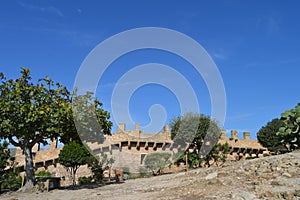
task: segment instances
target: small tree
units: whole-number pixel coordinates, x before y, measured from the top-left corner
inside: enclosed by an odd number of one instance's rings
[[[145,167],[150,170],[151,170],[153,175],[158,175],[160,174],[162,169],[166,166],[171,163],[169,159],[170,159],[171,155],[171,154],[164,152],[160,153],[152,153],[147,155],[144,161]]]
[[[295,149],[300,148],[300,103],[297,103],[299,104],[292,109],[285,112],[281,114],[282,125],[279,129],[278,133],[277,134],[282,137],[282,141],[281,141],[286,147],[288,151],[291,151]]]
[[[92,155],[90,153],[84,145],[73,141],[69,143],[63,146],[63,147],[59,154],[58,161],[58,162],[64,166],[65,166],[71,177],[73,186],[77,185],[76,184],[76,173],[79,167],[83,165],[88,164],[88,162],[91,158]]]
[[[258,132],[257,134],[257,138],[260,144],[265,147],[274,152],[280,150],[283,146],[281,142],[282,140],[282,136],[277,134],[277,133],[279,130],[279,129],[283,124],[281,120],[276,118],[271,121],[267,123],[267,125],[262,127]]]

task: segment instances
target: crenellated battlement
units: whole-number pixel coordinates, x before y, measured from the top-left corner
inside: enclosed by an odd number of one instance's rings
[[[110,136],[105,136],[105,140],[103,144],[95,143],[90,143],[89,146],[94,152],[96,154],[104,153],[115,160],[114,165],[118,167],[130,167],[134,171],[138,171],[138,168],[144,164],[143,161],[147,154],[155,152],[164,152],[175,153],[182,149],[186,150],[189,146],[177,146],[171,139],[171,133],[168,125],[164,126],[161,132],[154,134],[145,133],[140,128],[140,126],[137,122],[134,130],[126,130],[126,124],[120,123],[118,126],[118,131]],[[222,130],[219,141],[220,144],[228,143],[230,147],[230,153],[228,157],[229,160],[237,160],[244,159],[248,157],[262,157],[263,155],[268,153],[267,149],[260,145],[257,140],[252,140],[250,137],[250,132],[243,132],[243,138],[238,138],[238,130],[231,130],[228,138],[226,130]],[[48,149],[41,149],[38,144],[33,147],[33,159],[35,170],[49,170],[57,176],[66,176],[67,174],[62,166],[58,164],[58,155],[62,147],[57,148],[58,140],[51,140]],[[22,153],[21,149],[17,148],[15,158],[16,156],[16,161],[19,167],[24,170],[24,156]],[[78,174],[83,174],[90,173],[86,166],[83,171]]]

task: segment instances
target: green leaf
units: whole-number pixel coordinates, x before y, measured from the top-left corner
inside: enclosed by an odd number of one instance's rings
[[[279,129],[279,133],[285,133],[286,128],[284,127],[280,127]]]
[[[290,142],[295,143],[297,142],[297,138],[296,137]]]

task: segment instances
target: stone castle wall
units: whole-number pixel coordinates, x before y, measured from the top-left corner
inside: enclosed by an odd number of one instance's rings
[[[103,144],[93,143],[89,144],[89,146],[95,153],[99,155],[103,153],[107,154],[109,158],[113,158],[115,161],[112,168],[119,168],[128,167],[132,173],[138,173],[140,167],[143,167],[145,155],[155,152],[167,152],[172,154],[177,152],[181,148],[185,149],[186,147],[175,146],[171,139],[171,135],[169,127],[165,126],[162,132],[155,134],[148,134],[141,131],[138,124],[136,124],[135,130],[125,130],[125,124],[119,124],[119,128],[118,131],[110,136],[106,136],[106,139]],[[227,159],[234,160],[244,159],[247,157],[262,157],[264,153],[267,153],[267,149],[263,147],[255,140],[250,140],[250,132],[244,132],[244,138],[238,138],[238,131],[231,131],[231,137],[226,137],[226,131],[222,131],[219,143],[228,143],[230,147],[230,153]],[[65,168],[58,163],[58,155],[62,147],[57,148],[57,141],[51,141],[49,149],[40,149],[38,145],[34,146],[33,151],[33,160],[36,171],[47,170],[51,172],[53,176],[66,178],[66,184],[70,181],[69,176]],[[24,171],[24,156],[21,150],[17,149],[15,157],[17,157],[15,161],[20,171]],[[77,177],[86,176],[90,176],[90,171],[87,166],[79,167]]]

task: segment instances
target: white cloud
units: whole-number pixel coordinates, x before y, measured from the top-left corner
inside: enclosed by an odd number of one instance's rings
[[[35,11],[47,13],[58,16],[62,17],[64,16],[62,12],[57,8],[53,6],[44,6],[34,5],[26,3],[19,1],[18,4],[24,8],[31,11]]]

